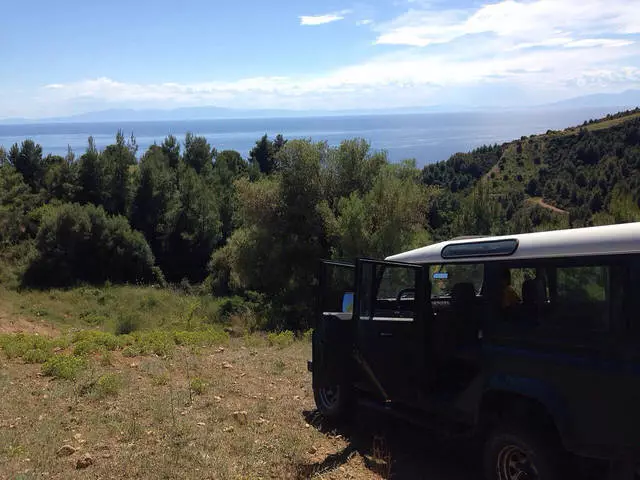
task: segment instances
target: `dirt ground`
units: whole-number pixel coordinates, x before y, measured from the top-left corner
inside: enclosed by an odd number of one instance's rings
[[[404,425],[381,429],[375,417],[358,418],[345,431],[326,427],[314,408],[310,375],[306,369],[306,361],[310,356],[310,344],[301,340],[283,348],[270,346],[256,338],[232,339],[227,346],[198,349],[177,349],[171,357],[123,357],[120,352],[94,354],[87,369],[75,380],[61,380],[43,376],[40,365],[7,358],[0,352],[0,479],[129,478],[276,479],[408,479],[455,480],[479,478],[472,463],[460,461],[467,455],[431,442],[424,432],[417,433]],[[53,333],[40,325],[5,321],[3,331],[24,331],[42,334]],[[99,391],[93,387],[103,378],[110,379],[111,388]]]

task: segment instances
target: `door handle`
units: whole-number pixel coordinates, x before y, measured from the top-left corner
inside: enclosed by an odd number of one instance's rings
[[[388,332],[380,332],[379,336],[380,335],[382,337],[392,337],[393,335],[392,333]]]

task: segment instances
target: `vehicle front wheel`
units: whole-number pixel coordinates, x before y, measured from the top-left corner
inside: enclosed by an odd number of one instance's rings
[[[318,411],[326,418],[330,420],[343,420],[349,412],[351,405],[351,392],[349,388],[343,385],[337,384],[335,385],[318,387],[314,389],[314,398]]]
[[[485,476],[487,480],[557,480],[559,477],[557,459],[557,450],[554,446],[554,442],[549,440],[545,435],[534,433],[523,427],[507,426],[497,428],[489,434],[485,445],[484,458]]]

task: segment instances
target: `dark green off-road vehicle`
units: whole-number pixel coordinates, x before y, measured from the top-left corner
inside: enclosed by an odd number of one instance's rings
[[[309,363],[318,411],[334,421],[350,415],[357,406],[363,404],[441,429],[482,439],[484,447],[484,472],[488,480],[508,480],[573,478],[563,467],[568,456],[603,460],[610,465],[610,478],[632,479],[640,458],[640,223],[488,238],[457,239],[395,255],[383,261],[359,259],[353,264],[324,261],[321,279],[320,309],[313,337],[313,360]]]

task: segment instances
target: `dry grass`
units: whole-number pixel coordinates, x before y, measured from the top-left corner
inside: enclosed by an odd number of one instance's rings
[[[43,375],[43,366],[1,353],[0,394],[4,404],[0,412],[0,478],[87,478],[124,478],[299,479],[318,473],[318,478],[380,478],[365,466],[363,458],[355,455],[325,472],[316,472],[303,466],[321,463],[327,456],[346,448],[347,444],[342,438],[322,433],[307,424],[303,412],[314,408],[309,376],[305,362],[310,356],[310,344],[303,340],[269,347],[268,340],[253,336],[246,339],[231,339],[225,347],[204,347],[199,349],[177,346],[170,356],[162,357],[156,355],[124,357],[121,350],[104,350],[85,355],[87,366],[66,380]],[[85,470],[76,470],[76,460],[86,453],[91,454],[95,462]],[[77,451],[69,456],[57,456],[57,450],[64,445],[73,446]],[[53,356],[68,355],[67,351],[58,351]]]

